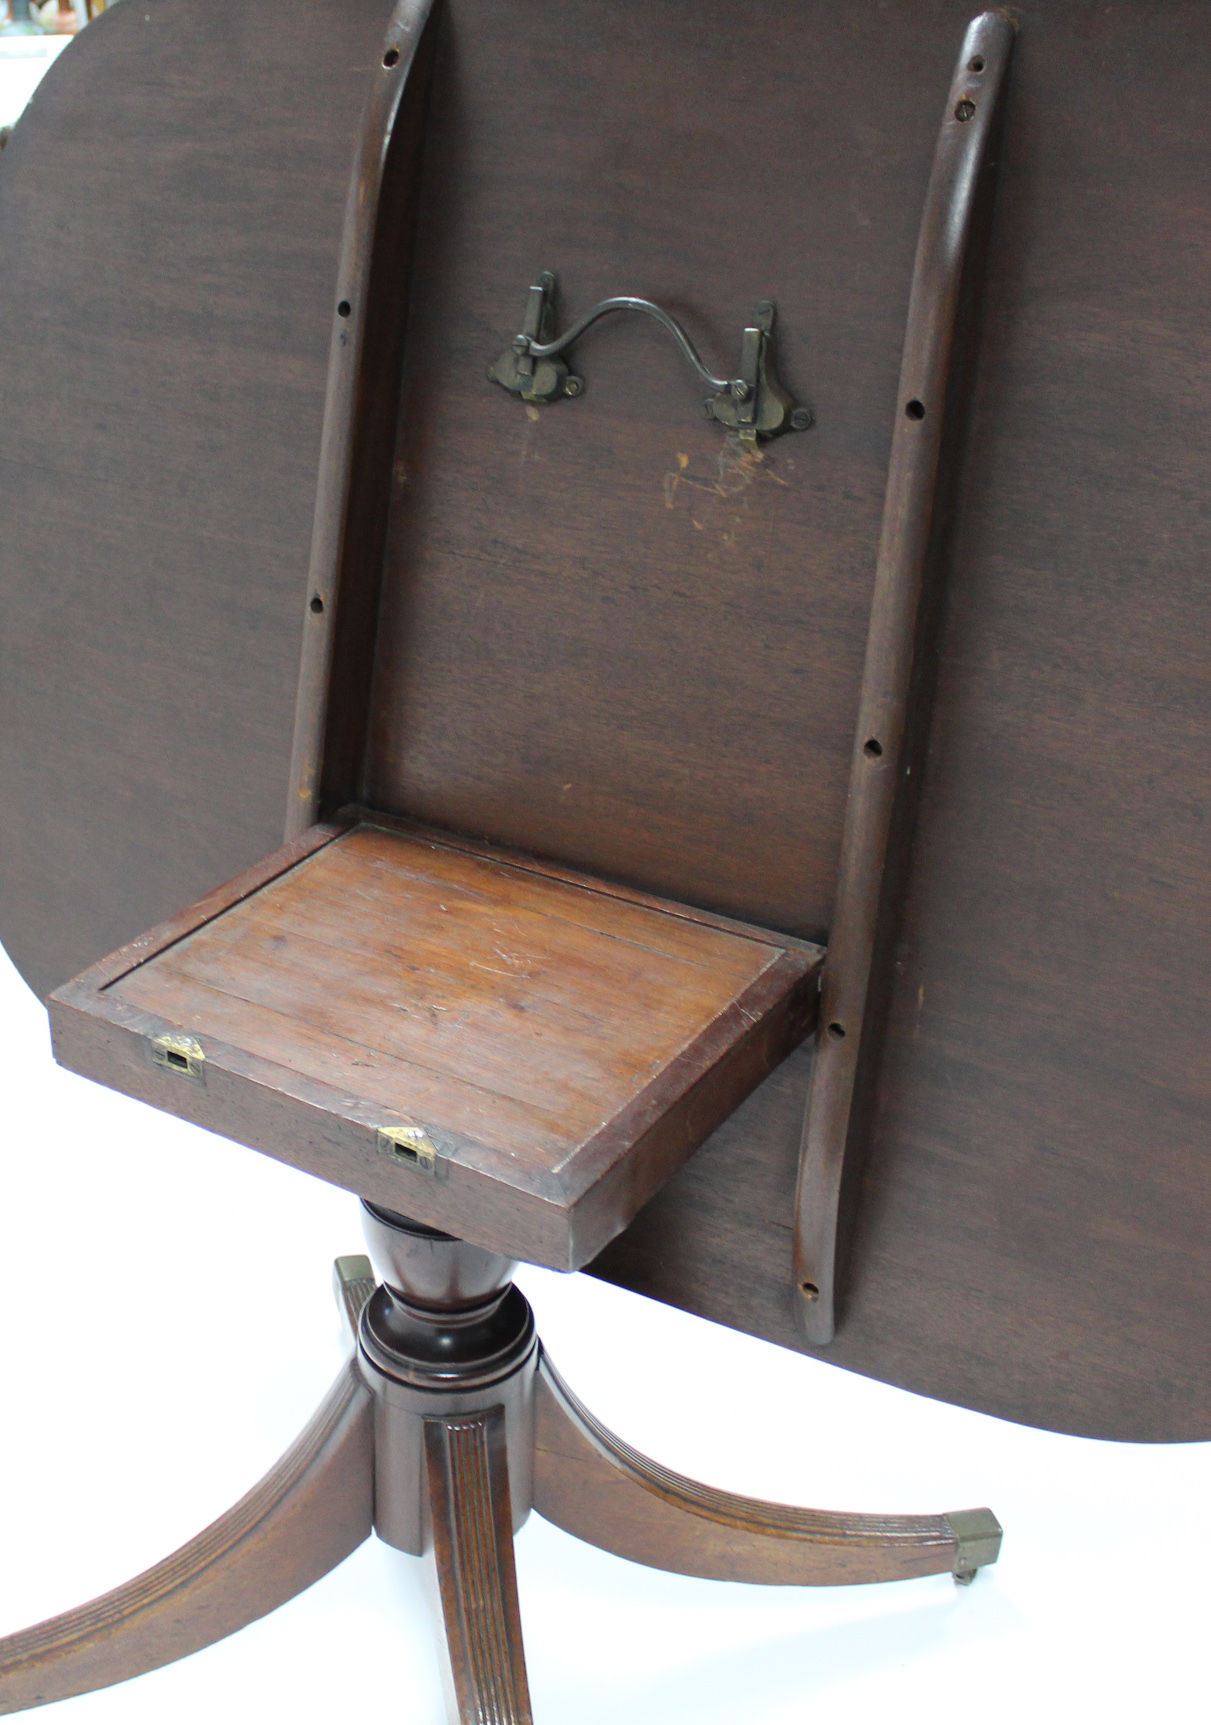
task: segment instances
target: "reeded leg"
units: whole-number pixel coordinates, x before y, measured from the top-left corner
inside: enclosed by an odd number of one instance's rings
[[[379,1537],[401,1550],[427,1556],[444,1627],[446,1688],[451,1725],[532,1725],[512,1539],[530,1510],[533,1457],[533,1393],[537,1348],[532,1312],[512,1283],[513,1261],[369,1205],[365,1208],[367,1239],[383,1282],[364,1308],[359,1334],[362,1368],[377,1396],[375,1524]]]
[[[706,1578],[771,1584],[830,1585],[896,1580],[951,1571],[959,1582],[969,1582],[978,1567],[997,1561],[1002,1530],[989,1509],[978,1509],[924,1517],[857,1515],[797,1508],[748,1498],[707,1487],[650,1461],[602,1427],[564,1384],[544,1354],[540,1359],[535,1401],[536,1435],[533,1506],[547,1519],[589,1543],[648,1566]]]
[[[511,1283],[512,1261],[369,1206],[366,1227],[384,1276],[377,1292],[367,1258],[338,1259],[335,1288],[350,1335],[359,1335],[359,1361],[348,1363],[310,1426],[260,1485],[188,1545],[111,1594],[0,1642],[0,1713],[11,1713],[120,1682],[213,1643],[293,1597],[342,1561],[372,1530],[399,1549],[430,1556],[445,1626],[452,1725],[532,1725],[511,1539],[531,1507],[588,1542],[650,1566],[708,1578],[803,1585],[894,1580],[950,1570],[963,1582],[998,1555],[1001,1529],[988,1509],[926,1517],[844,1515],[767,1503],[708,1488],[651,1462],[610,1433],[578,1402],[537,1348],[531,1312]]]
[[[425,1455],[433,1561],[445,1629],[448,1693],[452,1717],[462,1725],[531,1725],[532,1720],[524,1656],[513,1548],[513,1528],[504,1409],[497,1407],[462,1417],[424,1420]]]
[[[350,1554],[371,1532],[373,1481],[373,1397],[352,1360],[343,1369],[314,1418],[282,1459],[243,1499],[186,1545],[121,1587],[71,1611],[0,1640],[0,1714],[13,1713],[111,1685],[172,1662],[228,1636],[306,1589]],[[368,1261],[363,1258],[339,1261],[337,1279],[343,1305],[351,1318],[371,1286]]]

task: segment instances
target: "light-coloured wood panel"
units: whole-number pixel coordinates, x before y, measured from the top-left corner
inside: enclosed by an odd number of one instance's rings
[[[365,823],[316,828],[95,967],[54,997],[57,1048],[70,1065],[417,1217],[537,1262],[576,1268],[625,1225],[713,1129],[805,1035],[814,1014],[818,947],[382,816]],[[169,1029],[197,1040],[204,1056],[196,1073],[167,1078],[155,1041]],[[411,1121],[428,1139],[420,1162],[389,1135]]]
[[[117,985],[124,998],[203,1035],[208,1033],[304,1073],[332,1070],[327,1040],[340,1042],[347,1082],[373,1070],[379,1095],[404,1111],[434,1101],[434,1085],[477,1092],[462,1120],[480,1137],[478,1095],[518,1104],[554,1127],[565,1153],[619,1112],[778,959],[781,948],[506,864],[467,855],[411,835],[356,828],[136,970]],[[451,1118],[444,1094],[438,1117]]]

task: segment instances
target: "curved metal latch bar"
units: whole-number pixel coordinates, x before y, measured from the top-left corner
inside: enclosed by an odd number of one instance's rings
[[[654,302],[631,296],[618,296],[601,301],[557,337],[553,334],[555,275],[544,271],[529,291],[522,331],[488,369],[488,378],[530,403],[546,403],[584,393],[584,379],[571,373],[560,357],[598,320],[614,312],[638,312],[650,317],[669,333],[696,374],[710,392],[703,405],[707,414],[750,445],[790,429],[805,430],[814,422],[810,408],[795,405],[777,383],[772,367],[772,334],[776,307],[769,301],[757,306],[752,324],[743,331],[740,364],[736,377],[714,377],[678,320]]]

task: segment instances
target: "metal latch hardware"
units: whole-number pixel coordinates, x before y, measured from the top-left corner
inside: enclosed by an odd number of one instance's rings
[[[488,368],[488,378],[530,403],[549,403],[563,396],[576,397],[584,393],[584,379],[573,374],[559,357],[602,317],[615,312],[640,312],[654,319],[669,333],[709,393],[704,403],[705,413],[750,446],[788,430],[806,430],[814,421],[810,408],[795,405],[778,384],[772,368],[772,338],[776,307],[765,301],[755,309],[752,324],[743,331],[738,372],[733,378],[716,377],[708,370],[683,327],[671,314],[649,300],[627,296],[602,300],[558,337],[553,334],[555,275],[544,271],[529,290],[522,330],[503,354]]]
[[[169,1033],[150,1039],[153,1062],[169,1071],[198,1080],[204,1080],[204,1066],[206,1057],[201,1046],[193,1037],[179,1033]]]
[[[436,1174],[438,1153],[436,1147],[422,1126],[416,1125],[378,1127],[376,1137],[378,1151],[397,1166],[407,1167],[429,1174]]]

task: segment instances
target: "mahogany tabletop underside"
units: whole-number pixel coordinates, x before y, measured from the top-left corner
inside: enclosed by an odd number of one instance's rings
[[[433,78],[387,548],[367,799],[377,807],[814,940],[828,938],[915,243],[943,98],[973,0],[695,0],[447,0]],[[1211,758],[1211,584],[1206,579],[1206,478],[1211,458],[1206,77],[1211,11],[1196,0],[1019,0],[1013,71],[927,758],[867,1171],[839,1332],[822,1358],[908,1389],[1054,1429],[1134,1442],[1211,1437],[1206,1269],[1211,1214],[1207,765]],[[391,0],[150,0],[106,11],[55,64],[7,146],[0,180],[0,600],[0,939],[40,995],[268,853],[282,832],[343,213],[360,117],[378,78]],[[592,1264],[594,1274],[782,1345],[809,1351],[793,1308],[792,1217],[811,1051],[803,1045],[773,1070]],[[720,437],[674,347],[646,319],[603,324],[585,339],[583,397],[529,413],[484,374],[517,327],[527,283],[552,268],[570,318],[607,293],[641,293],[671,307],[721,368],[758,300],[776,300],[779,374],[816,423],[745,466]],[[222,1101],[147,1065],[139,1080]]]

